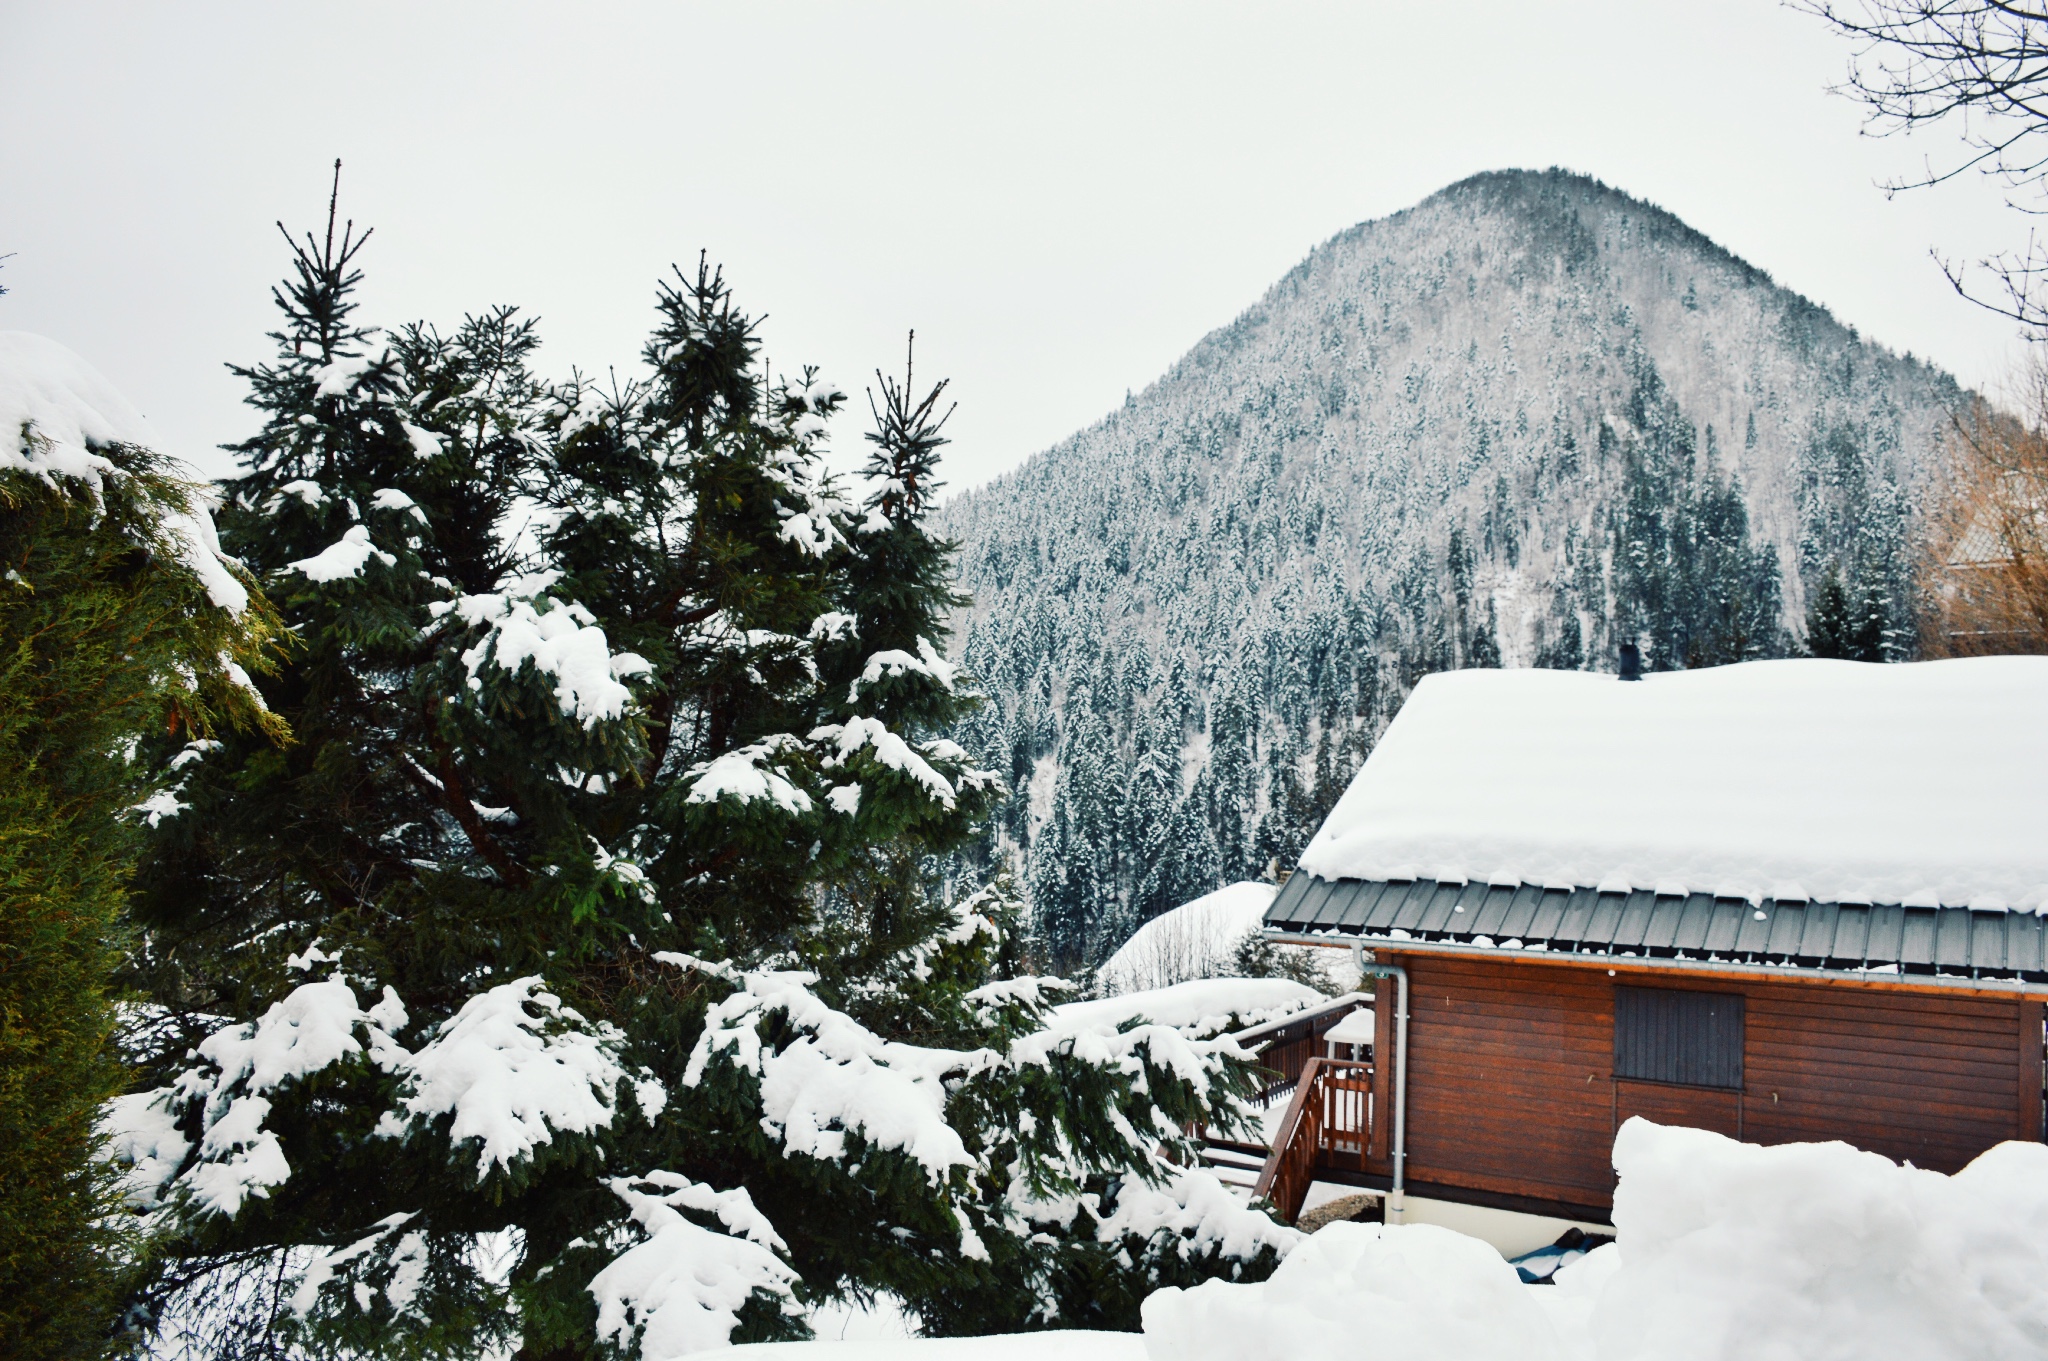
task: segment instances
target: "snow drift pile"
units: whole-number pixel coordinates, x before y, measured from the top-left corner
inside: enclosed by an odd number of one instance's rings
[[[1154,1293],[1143,1306],[1147,1347],[1153,1361],[1296,1361],[1297,1357],[1398,1356],[1407,1361],[1539,1361],[1593,1356],[1602,1361],[1718,1361],[1755,1357],[1824,1361],[1912,1355],[2011,1361],[2048,1355],[2048,1146],[2013,1142],[1994,1147],[1953,1177],[1913,1168],[1837,1143],[1758,1147],[1699,1130],[1662,1127],[1632,1118],[1615,1140],[1617,1242],[1558,1272],[1556,1286],[1522,1286],[1512,1268],[1482,1243],[1434,1226],[1330,1225],[1305,1241],[1267,1282],[1242,1286],[1219,1281]]]
[[[1115,1033],[1123,1025],[1142,1022],[1206,1037],[1265,1023],[1310,1008],[1328,999],[1311,987],[1288,979],[1261,978],[1203,978],[1164,987],[1052,1007],[1051,1031]]]
[[[1192,979],[1215,977],[1230,973],[1236,947],[1248,933],[1260,927],[1278,889],[1274,884],[1246,881],[1228,885],[1165,912],[1146,922],[1100,966],[1098,988],[1110,995],[1164,987]]]

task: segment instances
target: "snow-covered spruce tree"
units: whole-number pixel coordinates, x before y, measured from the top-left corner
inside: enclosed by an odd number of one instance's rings
[[[296,245],[276,360],[245,371],[266,427],[247,445],[226,528],[233,547],[266,573],[301,647],[267,693],[301,738],[282,754],[232,742],[196,769],[185,812],[160,828],[137,976],[161,1007],[140,1086],[114,1112],[164,1258],[142,1312],[208,1354],[471,1355],[500,1344],[527,1358],[675,1354],[720,1342],[801,1335],[804,1300],[890,1290],[941,1331],[1134,1317],[1151,1282],[1267,1269],[1290,1234],[1177,1166],[1189,1125],[1242,1119],[1235,1047],[1149,1026],[1110,1036],[1048,1027],[1046,980],[1003,977],[1013,902],[935,903],[920,863],[968,838],[1001,785],[919,726],[949,719],[968,696],[936,654],[944,575],[888,579],[924,507],[893,503],[881,465],[930,468],[931,410],[887,399],[868,505],[843,500],[820,472],[819,443],[844,395],[816,375],[770,386],[759,369],[754,326],[707,264],[661,289],[645,380],[544,388],[528,374],[533,329],[504,309],[470,319],[449,339],[421,325],[383,335],[350,323],[358,236],[329,231]]]
[[[182,767],[206,754],[220,728],[239,723],[276,736],[276,724],[253,705],[245,670],[263,666],[271,616],[220,554],[200,491],[148,446],[138,417],[69,351],[32,335],[0,335],[0,1100],[0,1354],[22,1358],[93,1357],[109,1346],[108,1321],[135,1247],[118,1230],[114,1181],[95,1151],[95,1118],[121,1084],[110,983],[120,956],[122,909],[145,823],[177,810]],[[138,737],[167,732],[181,754],[166,770],[130,758]]]
[[[835,590],[835,607],[821,631],[818,665],[823,701],[832,720],[852,733],[871,723],[917,739],[938,739],[979,704],[978,698],[956,682],[956,665],[945,658],[949,616],[965,601],[953,590],[952,544],[931,534],[926,518],[937,503],[939,452],[948,442],[941,432],[952,408],[939,409],[947,385],[943,380],[919,396],[914,388],[914,332],[908,342],[903,381],[876,372],[879,394],[868,393],[873,424],[860,480],[859,521],[851,524]],[[928,888],[929,858],[961,845],[957,821],[933,818],[925,801],[894,798],[872,808],[863,847],[831,884],[822,930],[812,944],[813,964],[828,976],[858,977],[952,925]],[[866,989],[864,995],[877,1005],[888,1003],[896,988]],[[848,791],[849,812],[859,819],[862,793]],[[955,759],[965,759],[959,748],[948,741],[937,748]],[[880,1014],[862,1014],[869,1023],[885,1024]]]

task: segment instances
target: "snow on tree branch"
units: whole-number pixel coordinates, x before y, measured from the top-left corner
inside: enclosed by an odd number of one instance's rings
[[[163,452],[154,432],[139,412],[106,379],[70,349],[43,337],[21,332],[0,332],[0,470],[27,473],[55,488],[60,477],[83,484],[96,500],[109,480],[126,476],[102,451],[116,444]],[[213,606],[240,615],[249,605],[248,589],[232,572],[233,561],[221,549],[209,509],[196,488],[187,493],[184,505],[157,506],[156,523],[181,565],[200,582]]]
[[[650,663],[633,653],[611,653],[604,631],[581,605],[549,599],[547,614],[539,613],[532,601],[501,593],[483,593],[429,605],[437,621],[452,616],[470,628],[484,628],[484,636],[461,654],[472,691],[482,691],[485,664],[515,676],[528,664],[555,681],[554,693],[563,715],[590,729],[601,721],[623,718],[632,702],[632,693],[621,681],[651,671]]]
[[[587,1134],[612,1125],[617,1089],[630,1078],[617,1056],[625,1037],[607,1022],[592,1024],[544,989],[540,978],[527,976],[473,997],[422,1049],[402,1060],[410,1089],[402,1101],[404,1115],[386,1113],[377,1132],[396,1136],[440,1115],[453,1115],[448,1137],[453,1144],[477,1142],[479,1181],[495,1166],[507,1169],[559,1133]],[[641,1093],[643,1110],[660,1108],[658,1083]]]
[[[372,543],[367,526],[355,525],[345,532],[341,539],[312,557],[288,563],[287,570],[299,572],[311,581],[322,584],[359,577],[367,564],[373,558],[386,567],[394,566],[397,560],[394,555],[380,550]]]
[[[198,1044],[194,1056],[201,1061],[168,1087],[123,1097],[111,1105],[106,1126],[117,1154],[133,1166],[128,1197],[137,1205],[159,1203],[167,1187],[188,1197],[198,1213],[235,1217],[250,1196],[263,1197],[292,1174],[276,1135],[263,1127],[273,1102],[264,1094],[361,1054],[387,1071],[403,1063],[407,1055],[389,1034],[406,1023],[406,1010],[388,987],[381,1002],[364,1011],[348,983],[337,978],[301,985],[254,1022],[223,1028]],[[193,1112],[200,1134],[195,1147],[179,1126]]]
[[[931,1049],[883,1040],[845,1014],[830,1007],[809,989],[818,976],[800,971],[747,972],[739,990],[712,1007],[686,1067],[683,1085],[699,1087],[714,1060],[754,1077],[759,1084],[765,1126],[789,1151],[836,1162],[846,1156],[848,1133],[858,1133],[872,1146],[901,1150],[919,1163],[935,1186],[955,1168],[975,1165],[958,1132],[946,1121],[946,1081],[997,1061],[994,1052]],[[763,1044],[761,1024],[776,1012],[801,1034],[780,1051]]]
[[[742,1308],[758,1295],[774,1300],[786,1314],[800,1313],[791,1288],[798,1274],[775,1254],[786,1246],[742,1187],[720,1192],[672,1172],[657,1171],[640,1178],[612,1178],[605,1183],[628,1206],[632,1219],[647,1236],[591,1278],[588,1289],[598,1305],[597,1336],[623,1347],[636,1340],[640,1361],[670,1361],[687,1353],[727,1345]],[[728,1232],[718,1232],[684,1216],[685,1209],[713,1215]]]
[[[899,649],[890,649],[877,652],[870,656],[862,673],[849,688],[848,703],[859,703],[861,689],[878,684],[885,677],[896,677],[908,674],[923,676],[932,680],[949,693],[954,691],[954,682],[959,666],[940,655],[927,638],[917,639],[918,655],[914,656]]]
[[[809,812],[813,806],[809,795],[793,783],[788,766],[769,764],[802,748],[799,740],[783,733],[726,753],[690,769],[686,775],[690,788],[686,801],[693,804],[715,803],[730,796],[742,805],[765,800],[795,817]]]
[[[875,761],[907,776],[925,789],[930,797],[950,811],[955,805],[956,788],[902,738],[877,719],[857,716],[843,724],[823,725],[811,732],[811,740],[831,744],[835,749],[823,760],[827,769],[842,766],[864,750],[871,750]]]

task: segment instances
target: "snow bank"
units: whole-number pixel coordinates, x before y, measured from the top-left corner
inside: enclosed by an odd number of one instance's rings
[[[1116,994],[1163,987],[1188,979],[1206,977],[1227,971],[1236,945],[1251,931],[1259,927],[1278,890],[1274,884],[1239,881],[1170,910],[1143,924],[1104,964],[1098,974],[1098,985],[1105,993]]]
[[[1338,1222],[1322,1228],[1291,1253],[1268,1281],[1245,1286],[1213,1280],[1191,1289],[1164,1288],[1145,1299],[1141,1312],[1151,1361],[1299,1361],[1303,1358],[1379,1355],[1413,1361],[1559,1361],[1563,1356],[1555,1332],[1514,1271],[1491,1247],[1476,1239],[1431,1225],[1383,1226]]]
[[[1555,1286],[1521,1286],[1512,1267],[1481,1242],[1434,1226],[1329,1225],[1305,1241],[1265,1283],[1160,1290],[1146,1300],[1142,1316],[1152,1361],[1298,1361],[1299,1357],[1381,1354],[1413,1361],[1500,1361],[1585,1355],[1603,1361],[1727,1361],[1753,1357],[1829,1361],[1914,1355],[2008,1361],[2048,1355],[2048,1146],[2007,1142],[1952,1177],[1901,1165],[1839,1143],[1755,1147],[1699,1130],[1662,1127],[1632,1118],[1615,1139],[1617,1241],[1558,1271]]]
[[[1328,1000],[1320,993],[1304,984],[1285,979],[1218,978],[1193,980],[1171,986],[1101,999],[1063,1004],[1052,1009],[1049,1029],[1056,1032],[1092,1031],[1109,1032],[1128,1022],[1143,1020],[1157,1025],[1201,1033],[1214,1033],[1232,1024],[1250,1026],[1307,1009]]]
[[[1953,1177],[1897,1164],[1839,1142],[1758,1147],[1699,1130],[1660,1127],[1632,1118],[1615,1138],[1614,1160],[1620,1179],[1614,1213],[1620,1264],[1594,1300],[1590,1321],[1600,1357],[1689,1361],[1742,1356],[1798,1357],[1804,1361],[1889,1356],[2016,1358],[2048,1356],[2048,1146],[2013,1142],[1994,1147]]]
[[[169,457],[148,422],[114,386],[73,351],[47,338],[24,332],[0,332],[0,469],[25,472],[53,483],[60,477],[86,484],[96,495],[108,477],[119,475],[114,463],[92,450],[112,444],[133,444]],[[238,613],[248,604],[247,590],[228,568],[208,512],[196,505],[192,514],[165,515],[161,525],[178,548],[179,560],[201,582],[214,606]],[[197,483],[199,475],[187,471],[188,479]]]
[[[737,1361],[1046,1361],[1054,1356],[1060,1361],[1146,1361],[1145,1340],[1137,1334],[1080,1330],[1065,1330],[965,1338],[761,1343],[734,1348],[730,1354]]]
[[[1432,675],[1421,682],[1300,860],[1302,869],[1325,878],[1413,879],[1710,893],[1720,896],[2041,910],[2048,898],[2048,780],[2048,657],[1992,657],[1894,666],[1820,660],[1771,661],[1649,676],[1638,684],[1582,672],[1480,670]]]

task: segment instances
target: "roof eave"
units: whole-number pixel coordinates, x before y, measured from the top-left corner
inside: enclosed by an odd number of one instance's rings
[[[1897,991],[1928,992],[1971,992],[2013,996],[2048,996],[2048,985],[2019,978],[1990,978],[1934,973],[1883,972],[1795,965],[1606,953],[1560,949],[1506,949],[1445,940],[1424,940],[1352,933],[1300,933],[1265,927],[1262,935],[1272,943],[1348,949],[1357,945],[1376,952],[1457,955],[1513,964],[1552,965],[1685,975],[1713,975],[1841,984]]]

